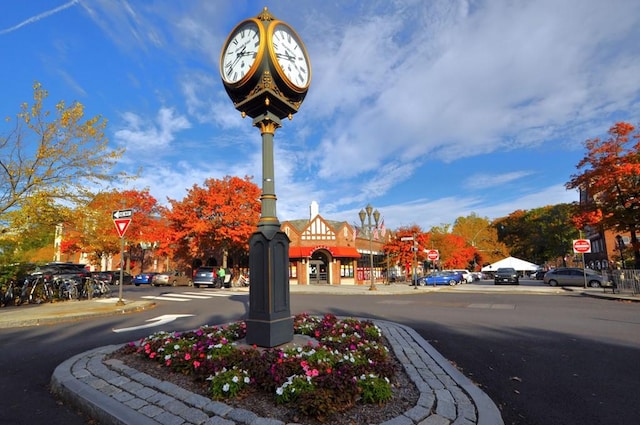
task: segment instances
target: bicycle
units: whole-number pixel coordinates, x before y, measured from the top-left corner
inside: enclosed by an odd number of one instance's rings
[[[78,291],[77,284],[78,282],[72,279],[64,278],[66,279],[58,279],[54,280],[54,286],[58,288],[58,298],[61,300],[67,300],[78,299]]]
[[[95,297],[111,297],[111,287],[104,282],[90,277],[86,277],[79,289],[78,299],[88,299],[90,300]]]
[[[1,306],[4,307],[10,305],[15,305],[15,287],[16,287],[14,279],[10,279],[5,285],[2,289],[1,293],[0,302]]]
[[[37,277],[32,280],[26,279],[23,285],[21,292],[19,303],[31,303],[40,304],[46,302],[52,302],[54,297],[54,291],[51,282],[47,279],[43,277]]]

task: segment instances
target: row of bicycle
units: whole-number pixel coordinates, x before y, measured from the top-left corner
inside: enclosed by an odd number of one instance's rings
[[[51,279],[44,277],[38,277],[27,279],[21,284],[11,280],[5,283],[0,289],[0,306],[4,307],[25,304],[37,304],[58,301],[88,299],[111,296],[111,287],[103,281],[89,277],[81,278],[57,278]]]

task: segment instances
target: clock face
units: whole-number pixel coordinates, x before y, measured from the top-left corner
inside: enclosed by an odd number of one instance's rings
[[[281,24],[277,24],[273,30],[271,43],[277,64],[282,72],[282,76],[290,83],[299,88],[303,88],[309,85],[310,78],[310,68],[306,53],[302,43],[299,38],[291,28],[286,25]]]
[[[232,84],[238,82],[248,75],[250,77],[255,71],[253,66],[258,64],[257,58],[260,51],[260,32],[257,24],[251,20],[242,24],[232,33],[222,54],[220,71],[224,81]]]

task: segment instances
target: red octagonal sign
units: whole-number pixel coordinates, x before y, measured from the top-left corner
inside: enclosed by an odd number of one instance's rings
[[[573,247],[574,253],[590,253],[591,251],[591,245],[590,240],[586,239],[579,239],[573,241]]]
[[[428,250],[427,254],[427,258],[431,261],[435,261],[439,259],[439,254],[438,250],[430,249],[432,250]]]

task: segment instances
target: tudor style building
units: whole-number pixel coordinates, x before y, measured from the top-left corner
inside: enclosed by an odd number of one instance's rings
[[[281,229],[290,238],[289,253],[289,270],[290,284],[297,284],[301,285],[312,284],[345,285],[366,284],[370,281],[370,243],[368,234],[362,233],[347,222],[328,220],[320,216],[317,202],[313,201],[310,207],[310,218],[286,221],[281,224]],[[374,261],[373,273],[376,280],[381,281],[386,270],[386,264],[383,249],[384,243],[391,237],[390,232],[375,232],[371,242]]]

